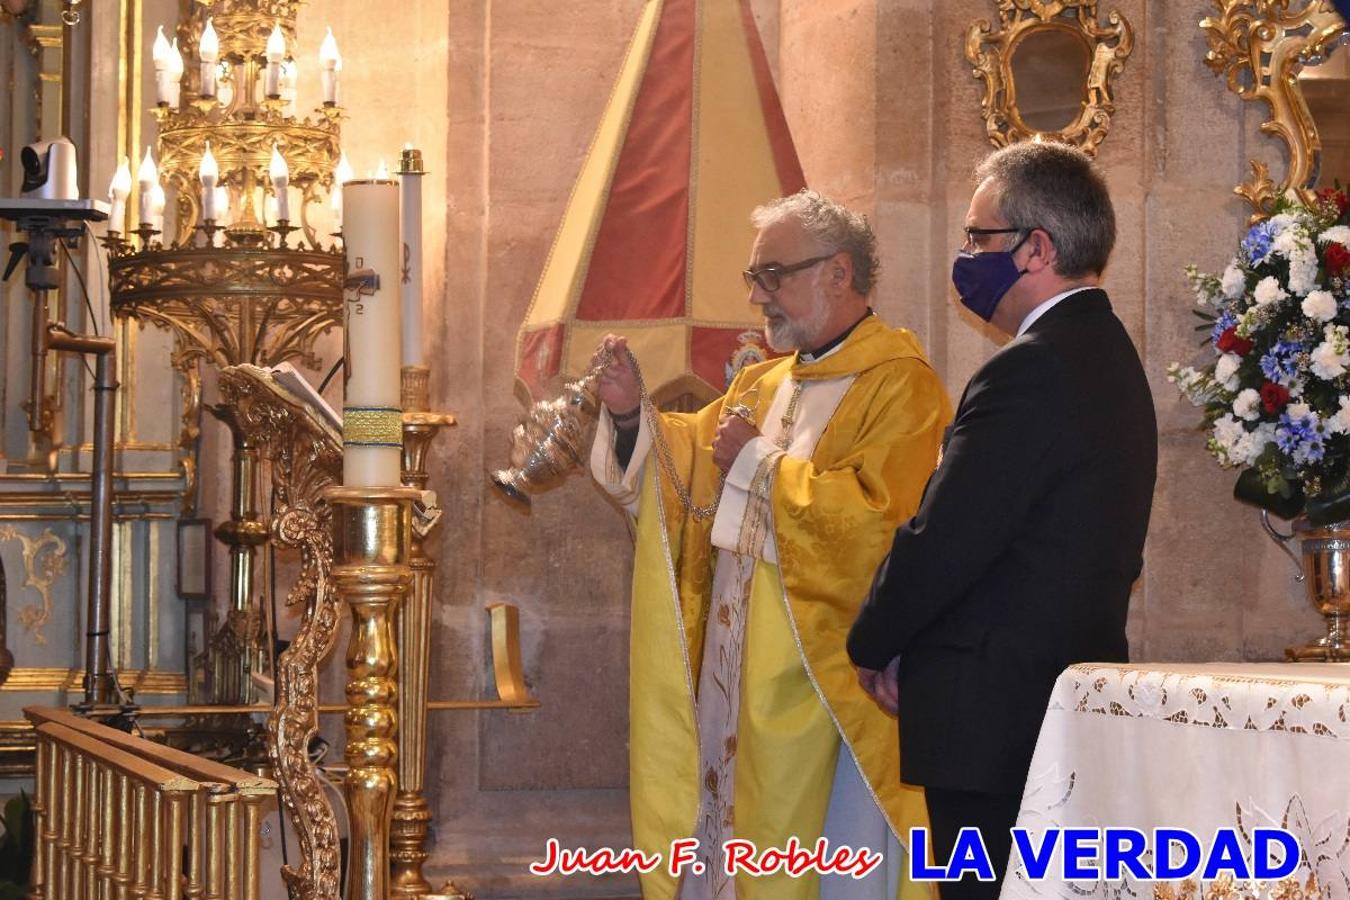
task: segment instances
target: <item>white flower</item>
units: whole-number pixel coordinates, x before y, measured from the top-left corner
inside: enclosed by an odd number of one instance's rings
[[[1231,466],[1244,463],[1249,451],[1249,438],[1244,426],[1230,415],[1226,415],[1215,421],[1209,447],[1222,464]]]
[[[1223,293],[1228,299],[1237,299],[1244,294],[1246,287],[1246,274],[1238,264],[1236,259],[1228,265],[1223,274],[1221,281]]]
[[[1176,363],[1169,365],[1167,376],[1168,380],[1174,384],[1187,400],[1197,407],[1202,407],[1208,404],[1214,386],[1210,376],[1189,366],[1183,367]]]
[[[1295,295],[1302,296],[1306,295],[1315,289],[1318,270],[1316,255],[1309,249],[1298,249],[1290,258],[1289,288]]]
[[[1337,316],[1338,308],[1337,303],[1334,297],[1330,292],[1323,290],[1316,290],[1309,294],[1302,304],[1302,312],[1309,318],[1321,322],[1329,321]]]
[[[1214,374],[1214,380],[1226,390],[1232,392],[1237,392],[1240,386],[1237,372],[1242,360],[1240,356],[1232,353],[1224,353],[1216,362]]]
[[[1343,434],[1350,433],[1350,396],[1342,395],[1339,398],[1339,410],[1327,420],[1327,426],[1329,431],[1334,434]]]
[[[1302,397],[1306,386],[1306,379],[1300,377],[1296,377],[1287,385],[1291,398],[1297,398]]]
[[[1242,461],[1249,465],[1254,465],[1265,450],[1268,445],[1276,442],[1276,424],[1267,422],[1260,425],[1248,435],[1246,447],[1247,451],[1246,458]]]
[[[1325,244],[1333,242],[1340,243],[1344,245],[1350,244],[1350,226],[1342,225],[1336,225],[1322,232],[1317,239],[1319,243]]]
[[[1267,276],[1258,283],[1254,292],[1254,298],[1256,306],[1263,306],[1286,299],[1289,295],[1283,290],[1274,276]]]
[[[1309,405],[1305,403],[1291,403],[1285,408],[1284,412],[1288,415],[1290,419],[1298,419],[1307,416],[1311,413],[1311,409]]]
[[[1272,251],[1289,259],[1302,248],[1306,246],[1306,241],[1301,228],[1289,227],[1278,233],[1272,242]]]
[[[1239,418],[1248,421],[1253,421],[1259,418],[1261,399],[1259,392],[1251,388],[1246,388],[1239,392],[1233,404],[1233,414]]]
[[[1323,380],[1331,380],[1344,374],[1350,366],[1350,330],[1347,326],[1327,325],[1324,331],[1324,341],[1313,350],[1310,357],[1312,373]]]
[[[1294,215],[1287,213],[1282,213],[1269,218],[1269,224],[1272,229],[1272,234],[1277,237],[1289,230],[1291,226],[1295,224],[1297,220]]]

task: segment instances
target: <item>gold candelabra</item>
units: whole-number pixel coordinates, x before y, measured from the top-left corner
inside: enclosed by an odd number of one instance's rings
[[[283,53],[294,42],[296,11],[302,0],[214,0],[192,4],[176,28],[181,84],[158,58],[160,102],[153,110],[159,126],[157,171],[148,152],[140,173],[139,227],[125,230],[116,212],[130,190],[113,187],[114,213],[107,238],[113,313],[168,329],[175,337],[174,364],[197,386],[194,376],[203,360],[222,368],[240,364],[271,366],[291,359],[316,368],[315,341],[342,322],[344,257],[342,247],[322,242],[310,217],[312,206],[335,190],[342,113],[334,99],[303,119],[293,113],[294,60]],[[260,513],[259,452],[226,404],[209,408],[232,431],[232,516],[215,532],[230,552],[230,609],[222,630],[211,641],[212,702],[246,704],[254,698],[251,674],[267,664],[261,605],[254,587],[256,552],[268,542],[269,530]],[[173,191],[176,215],[171,239],[163,219],[163,187]],[[288,208],[292,190],[299,195],[299,224],[293,226]],[[335,67],[325,69],[325,94],[335,97]],[[276,204],[273,215],[259,214],[260,198]],[[181,55],[201,60],[200,65],[182,66]]]

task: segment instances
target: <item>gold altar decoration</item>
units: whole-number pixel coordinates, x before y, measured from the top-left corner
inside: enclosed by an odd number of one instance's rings
[[[1133,31],[1127,19],[1117,10],[1110,10],[1105,26],[1098,22],[1097,0],[996,0],[999,19],[997,27],[981,18],[966,33],[965,54],[974,69],[974,76],[984,81],[985,91],[981,104],[988,137],[996,148],[1032,138],[1073,144],[1092,156],[1108,133],[1115,106],[1111,80],[1119,74],[1133,47]],[[1078,113],[1069,124],[1057,129],[1043,130],[1028,126],[1018,102],[1018,87],[1013,64],[1020,48],[1032,53],[1028,44],[1049,35],[1065,36],[1083,45],[1088,62]]]
[[[331,513],[323,491],[341,480],[341,436],[312,407],[279,386],[267,370],[245,365],[222,370],[221,394],[237,414],[240,427],[271,462],[276,499],[270,529],[278,545],[299,550],[302,569],[286,597],[287,606],[302,606],[302,621],[294,639],[278,659],[275,674],[275,707],[269,712],[267,743],[282,801],[294,826],[300,850],[298,865],[287,865],[281,870],[291,896],[301,898],[338,898],[341,876],[338,822],[307,749],[318,730],[318,669],[336,641],[341,614],[340,599],[332,585]]]
[[[403,421],[402,484],[419,492],[421,499],[415,504],[410,553],[411,587],[395,617],[400,661],[398,672],[398,763],[399,785],[393,809],[390,850],[392,896],[399,897],[426,896],[433,890],[421,869],[428,855],[425,845],[432,814],[423,793],[426,756],[426,719],[430,660],[431,608],[435,563],[425,552],[424,542],[438,522],[442,512],[426,489],[430,477],[426,465],[430,446],[442,429],[456,425],[453,415],[429,411],[429,368],[421,366],[405,366],[401,371]]]
[[[18,610],[18,619],[32,641],[39,645],[46,645],[47,641],[43,629],[49,618],[53,607],[51,592],[54,582],[65,573],[68,560],[66,542],[47,528],[36,540],[7,525],[0,525],[0,541],[17,540],[21,543],[24,568],[23,587],[30,587],[37,591],[40,599],[40,604],[27,604]],[[4,638],[4,625],[0,622],[0,654],[8,655],[7,642]],[[12,666],[12,657],[9,667],[5,667],[6,674]]]
[[[1287,150],[1288,170],[1278,184],[1271,178],[1269,165],[1262,160],[1251,160],[1252,176],[1233,190],[1253,206],[1252,224],[1270,215],[1276,199],[1290,189],[1297,193],[1301,203],[1313,205],[1322,144],[1297,76],[1304,65],[1320,62],[1346,34],[1346,24],[1327,0],[1212,0],[1219,14],[1199,22],[1209,46],[1204,63],[1217,75],[1225,77],[1227,88],[1244,100],[1265,102],[1271,118],[1261,125],[1261,132],[1279,138]]]
[[[333,513],[334,584],[352,611],[351,635],[345,662],[348,671],[345,758],[349,768],[344,786],[350,813],[348,896],[352,900],[385,900],[389,895],[390,870],[389,849],[391,819],[398,782],[397,755],[397,659],[394,618],[411,582],[409,563],[413,529],[413,506],[420,493],[412,488],[332,487],[323,492]]]
[[[124,232],[122,222],[111,222],[107,243],[113,314],[166,328],[175,338],[174,364],[187,377],[186,411],[194,415],[201,401],[198,367],[203,360],[222,368],[242,364],[272,366],[291,359],[316,368],[315,340],[342,322],[344,255],[339,245],[324,245],[309,218],[311,207],[332,191],[339,156],[340,108],[328,102],[306,119],[287,113],[287,100],[265,95],[260,77],[268,67],[266,47],[274,27],[294,45],[297,0],[216,0],[190,4],[176,31],[182,53],[195,61],[208,19],[218,39],[220,65],[212,70],[218,86],[203,97],[202,66],[186,65],[177,109],[165,102],[155,106],[161,181],[174,192],[175,221],[172,238],[146,222]],[[227,403],[210,409],[230,429],[233,439],[231,518],[215,532],[230,549],[230,608],[224,627],[211,639],[211,698],[218,703],[249,703],[254,696],[251,675],[267,661],[258,593],[254,588],[256,551],[268,542],[270,530],[259,514],[258,452]],[[282,217],[270,226],[257,207],[260,197],[278,191],[267,175],[275,152],[287,166],[289,187],[300,192],[299,226]],[[204,210],[198,172],[214,159],[219,186],[227,197],[224,210]],[[183,467],[190,479],[196,477],[189,458]],[[184,419],[185,440],[195,426]]]
[[[275,782],[121,732],[57,708],[28,707],[24,713],[37,732],[37,766],[33,804],[35,839],[28,898],[39,900],[85,897],[230,898],[234,900],[260,900],[262,805],[276,793]]]

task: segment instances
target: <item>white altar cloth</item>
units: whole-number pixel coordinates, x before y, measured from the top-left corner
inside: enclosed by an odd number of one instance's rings
[[[1132,898],[1166,900],[1310,900],[1315,897],[1350,899],[1350,664],[1259,664],[1145,665],[1085,664],[1068,668],[1057,680],[1040,734],[1017,822],[1038,844],[1045,829],[1053,827],[1132,827],[1150,834],[1155,827],[1188,828],[1208,847],[1217,827],[1235,828],[1248,837],[1254,827],[1282,827],[1296,835],[1305,855],[1296,873],[1279,883],[1234,883],[1224,875],[1217,882],[1062,881],[1058,855],[1045,881],[1028,880],[1015,850],[1001,896],[1006,900],[1029,898]]]

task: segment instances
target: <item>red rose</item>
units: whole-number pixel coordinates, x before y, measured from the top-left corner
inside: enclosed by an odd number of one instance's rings
[[[1290,393],[1288,389],[1281,385],[1271,382],[1265,382],[1260,391],[1263,408],[1267,414],[1275,414],[1284,408],[1290,400]]]
[[[1322,188],[1315,193],[1318,199],[1324,202],[1330,202],[1335,204],[1338,211],[1338,216],[1343,216],[1350,207],[1350,200],[1345,191],[1332,188]]]
[[[1335,276],[1343,275],[1350,267],[1350,249],[1338,242],[1332,242],[1327,245],[1325,253],[1325,265],[1329,274]]]
[[[1253,341],[1237,336],[1235,326],[1226,329],[1220,336],[1216,344],[1217,348],[1224,353],[1234,353],[1240,356],[1245,356],[1253,347]]]

